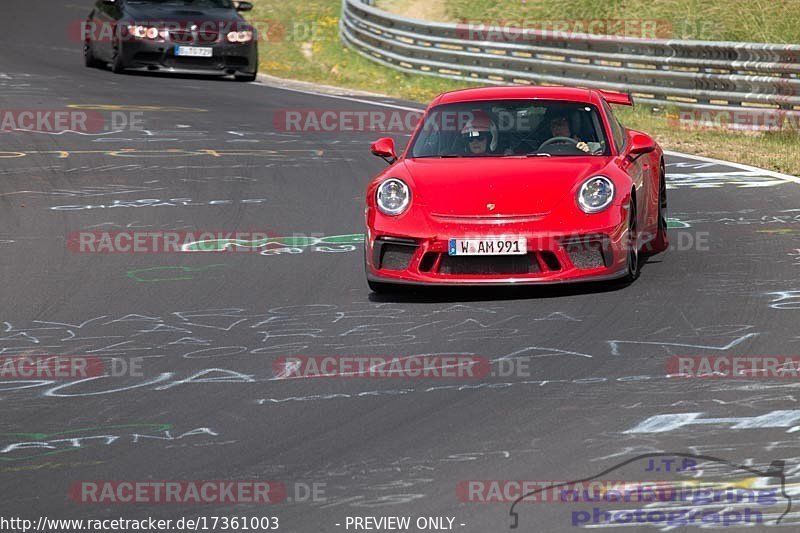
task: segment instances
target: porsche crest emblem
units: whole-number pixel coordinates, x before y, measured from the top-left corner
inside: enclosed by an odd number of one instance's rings
[[[496,207],[496,204],[492,203],[487,203],[486,206],[489,211],[493,211]]]

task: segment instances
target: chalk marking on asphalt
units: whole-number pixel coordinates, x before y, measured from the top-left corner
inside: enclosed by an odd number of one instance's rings
[[[721,346],[701,345],[669,342],[647,341],[619,340],[610,340],[606,341],[609,345],[612,355],[620,355],[619,346],[621,344],[650,345],[657,346],[672,346],[682,348],[697,348],[705,350],[713,350],[726,351],[738,345],[747,340],[759,335],[759,333],[748,333],[731,341],[727,344]]]
[[[44,131],[16,128],[9,130],[3,130],[4,133],[13,132],[34,133],[52,135],[63,135],[67,133],[71,133],[86,136],[100,136],[121,133],[125,130],[116,130],[107,132],[97,133],[88,133],[69,129],[56,132],[57,131]]]

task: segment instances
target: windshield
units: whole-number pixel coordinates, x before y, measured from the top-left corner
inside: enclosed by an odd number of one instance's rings
[[[584,155],[609,155],[609,150],[599,113],[593,105],[575,102],[532,100],[496,100],[490,101],[465,102],[438,106],[429,112],[422,127],[413,140],[409,158],[437,157],[569,156]]]
[[[233,8],[232,0],[128,0],[127,4],[155,4],[188,5],[195,7],[218,8]]]

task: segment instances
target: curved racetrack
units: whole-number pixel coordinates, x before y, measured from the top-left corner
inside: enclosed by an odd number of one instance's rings
[[[507,503],[466,503],[456,490],[466,480],[572,480],[593,476],[635,455],[661,451],[711,455],[738,464],[764,465],[785,459],[787,484],[796,481],[800,458],[795,430],[800,423],[796,380],[667,379],[668,358],[677,355],[796,355],[800,349],[798,314],[800,307],[800,179],[672,154],[667,158],[674,249],[645,263],[640,280],[631,286],[434,292],[393,298],[371,295],[364,280],[361,243],[302,246],[292,253],[78,254],[67,249],[66,235],[81,230],[261,230],[276,235],[350,235],[363,233],[363,189],[384,164],[367,150],[376,133],[300,134],[275,131],[273,115],[287,109],[370,110],[404,103],[324,96],[265,85],[149,75],[119,75],[83,68],[79,45],[70,40],[66,24],[87,15],[81,1],[7,0],[3,4],[0,108],[10,109],[82,107],[142,111],[143,130],[101,134],[10,132],[0,133],[0,270],[3,288],[0,315],[0,355],[53,354],[142,359],[142,376],[53,383],[8,381],[0,384],[0,470],[5,487],[0,516],[61,518],[279,516],[284,532],[345,531],[346,516],[450,516],[455,529],[477,533],[509,528]],[[91,505],[74,503],[67,493],[80,480],[234,480],[276,479],[290,486],[316,483],[324,492],[314,501],[274,505]],[[492,359],[495,372],[509,360],[526,361],[529,373],[473,380],[273,379],[272,361],[286,355],[411,355],[415,354],[470,354]],[[524,505],[519,519],[522,531],[571,530],[567,507]],[[697,473],[712,481],[743,476],[716,465]],[[651,416],[679,415],[645,425]]]

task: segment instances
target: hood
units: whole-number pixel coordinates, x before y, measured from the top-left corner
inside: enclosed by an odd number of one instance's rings
[[[168,4],[161,5],[155,4],[132,4],[128,3],[125,7],[125,12],[128,18],[138,22],[171,22],[184,24],[191,22],[195,23],[207,21],[225,23],[240,22],[244,20],[235,9],[213,8],[201,8],[190,5]]]
[[[593,175],[602,174],[612,159],[612,157],[588,156],[581,157],[525,158],[425,158],[404,160],[404,166],[409,175],[413,194],[420,205],[425,205],[430,213],[454,216],[500,216],[542,215],[551,211],[566,198],[573,194],[579,184]],[[486,204],[494,204],[494,209],[489,209]]]

